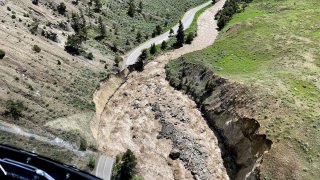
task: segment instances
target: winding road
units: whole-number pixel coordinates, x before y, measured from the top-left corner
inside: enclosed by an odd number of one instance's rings
[[[168,40],[170,36],[170,31],[167,31],[167,32],[149,40],[140,45],[131,51],[126,55],[124,57],[124,61],[126,66],[134,64],[137,61],[143,50],[148,48],[153,44],[160,44],[164,41]],[[181,20],[184,26],[184,30],[185,29],[189,28],[192,23],[196,13],[203,8],[213,3],[212,2],[211,0],[207,2],[194,8],[187,11]],[[176,35],[177,29],[178,31],[179,24],[177,24],[172,28]]]

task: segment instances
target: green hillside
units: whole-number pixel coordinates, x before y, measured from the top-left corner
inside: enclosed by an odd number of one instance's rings
[[[108,31],[106,40],[111,43],[116,43],[119,47],[120,50],[125,51],[129,50],[136,45],[140,44],[137,40],[137,35],[139,32],[142,36],[141,41],[145,41],[153,36],[152,34],[156,28],[156,26],[160,26],[162,28],[162,32],[169,29],[175,25],[189,8],[194,7],[198,5],[207,1],[208,0],[184,0],[180,1],[176,0],[164,0],[160,1],[150,0],[142,0],[144,1],[134,0],[134,2],[136,9],[135,14],[132,18],[128,14],[129,4],[130,0],[124,0],[126,1],[118,0],[102,0],[103,6],[101,13],[93,14],[97,19],[101,14]],[[90,37],[94,37],[94,35],[99,33],[98,23],[91,29],[92,36]],[[142,10],[140,10],[140,2],[142,2]]]
[[[253,91],[258,100],[255,109],[258,115],[261,126],[260,132],[266,134],[274,143],[270,152],[265,155],[261,168],[261,179],[317,179],[320,174],[320,102],[320,7],[320,1],[316,0],[254,0],[243,12],[235,14],[232,19],[222,30],[215,44],[208,48],[185,56],[185,61],[204,65],[212,70],[217,74],[230,80],[247,86]],[[168,67],[173,69],[179,67],[178,61],[172,61]]]

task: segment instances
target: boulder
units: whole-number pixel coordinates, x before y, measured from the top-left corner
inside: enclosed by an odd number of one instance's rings
[[[43,30],[42,32],[42,36],[44,36],[46,38],[51,40],[55,42],[59,42],[58,38],[58,34],[57,33],[50,30],[47,31]]]
[[[61,22],[57,22],[54,26],[54,28],[63,29],[61,30],[67,31],[71,31],[72,27],[71,27],[70,23],[69,23],[65,21],[59,21]]]
[[[175,160],[179,158],[181,153],[180,152],[178,149],[174,148],[175,149],[172,149],[169,155],[169,157],[173,160]]]
[[[72,2],[71,0],[72,4],[77,5],[79,4],[79,0],[72,0]]]

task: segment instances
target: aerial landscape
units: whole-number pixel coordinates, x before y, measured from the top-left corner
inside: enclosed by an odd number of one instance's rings
[[[316,0],[97,0],[0,0],[0,179],[42,179],[167,180],[197,179],[205,180],[224,179],[237,180],[274,179],[315,180],[320,178],[320,1]]]

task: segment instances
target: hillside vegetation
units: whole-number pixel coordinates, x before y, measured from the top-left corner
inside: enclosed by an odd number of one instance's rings
[[[187,74],[181,74],[180,70],[185,63],[190,63],[200,65],[233,83],[239,84],[248,89],[246,93],[255,98],[251,106],[257,119],[261,126],[260,133],[266,134],[273,142],[272,148],[264,157],[260,170],[260,178],[265,179],[317,179],[320,174],[320,143],[319,139],[320,135],[320,80],[320,26],[319,22],[320,16],[320,2],[315,0],[307,0],[303,1],[297,0],[254,0],[243,12],[235,14],[222,30],[215,44],[204,50],[189,54],[178,61],[171,61],[167,67],[172,83],[180,83],[178,76],[187,76]],[[198,87],[190,81],[183,83],[190,88]]]
[[[129,0],[123,1],[110,1],[105,2],[108,8],[102,10],[102,13],[105,13],[105,20],[107,28],[112,29],[114,28],[118,31],[117,35],[110,34],[112,40],[119,44],[119,46],[125,49],[131,48],[135,45],[140,44],[137,40],[138,33],[142,35],[141,41],[145,41],[146,39],[151,38],[154,31],[156,31],[156,27],[159,26],[161,27],[161,32],[165,32],[175,25],[186,11],[190,8],[200,4],[206,2],[206,0],[163,0],[159,1],[153,0],[142,0],[143,8],[141,12],[137,10],[134,17],[131,17],[127,15],[128,4]],[[139,0],[135,0],[136,5],[137,9],[139,9]]]
[[[164,1],[148,0],[139,1],[123,0],[87,0],[69,1],[41,0],[37,1],[27,0],[11,0],[9,1],[1,1],[0,8],[0,120],[17,125],[25,130],[44,136],[52,137],[57,136],[72,143],[78,148],[82,147],[96,149],[95,145],[90,128],[89,128],[95,113],[95,108],[92,97],[100,81],[117,69],[119,56],[150,37],[158,25],[162,31],[170,29],[172,25],[177,23],[186,10],[206,1],[204,0],[168,0]],[[15,144],[9,141],[10,137],[0,143]],[[129,9],[133,5],[135,14],[130,14]],[[79,49],[79,53],[73,53],[74,48]],[[137,33],[142,37],[137,40]],[[29,140],[20,144],[28,144]]]

